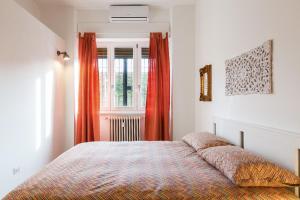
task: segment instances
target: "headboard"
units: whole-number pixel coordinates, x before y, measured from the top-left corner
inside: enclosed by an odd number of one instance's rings
[[[300,133],[296,133],[284,130],[277,129],[269,127],[232,120],[219,117],[214,117],[214,125],[213,123],[215,134],[216,134],[227,139],[234,144],[242,147],[250,151],[262,156],[267,159],[273,162],[294,172],[299,176],[300,170]],[[299,191],[297,191],[297,195],[299,195]]]

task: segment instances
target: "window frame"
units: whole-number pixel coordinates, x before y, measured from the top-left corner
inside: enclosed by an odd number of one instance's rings
[[[141,99],[141,75],[142,53],[142,48],[149,48],[149,39],[125,40],[127,39],[121,40],[114,39],[108,40],[107,39],[102,41],[97,39],[97,48],[107,48],[107,52],[108,74],[109,78],[108,83],[109,84],[108,91],[108,107],[100,107],[100,114],[126,113],[131,113],[135,114],[136,113],[141,114],[145,113],[145,106],[142,106]],[[134,79],[132,88],[133,96],[133,107],[114,107],[114,96],[115,92],[114,85],[114,60],[115,48],[133,48],[133,65],[134,75],[133,79]]]
[[[141,81],[142,77],[141,75],[142,69],[141,70],[142,62],[142,48],[149,48],[149,43],[146,43],[144,42],[139,44],[137,49],[138,51],[138,56],[137,63],[138,61],[138,66],[141,66],[138,69],[138,97],[142,96],[141,95],[141,89],[142,79]],[[145,106],[142,106],[140,98],[139,97],[138,104],[138,110],[143,111],[145,111]]]
[[[107,96],[109,97],[108,102],[108,106],[103,108],[102,106],[101,108],[101,102],[100,105],[100,113],[103,112],[109,112],[111,109],[111,100],[110,102],[111,94],[111,77],[110,79],[111,75],[111,60],[110,56],[111,52],[110,54],[111,49],[110,49],[108,44],[106,43],[101,43],[103,42],[99,43],[101,44],[97,43],[97,48],[107,48],[107,56],[108,72],[108,92]],[[101,89],[101,87],[98,88]],[[99,72],[100,74],[100,69]],[[100,82],[101,84],[101,79]],[[98,65],[99,67],[99,64]],[[100,94],[101,96],[101,93]]]

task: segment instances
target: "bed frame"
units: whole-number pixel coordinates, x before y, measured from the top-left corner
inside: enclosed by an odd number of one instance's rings
[[[213,126],[214,134],[225,138],[234,144],[253,152],[266,158],[283,167],[295,172],[299,177],[300,173],[300,133],[296,133],[284,130],[267,127],[255,124],[247,123],[223,118],[219,117],[214,117]],[[295,194],[300,198],[300,191],[299,187],[295,187]]]

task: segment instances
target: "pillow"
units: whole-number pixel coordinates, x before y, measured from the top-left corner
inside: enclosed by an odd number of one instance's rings
[[[279,187],[296,186],[300,185],[300,181],[299,177],[298,177],[288,170],[280,167],[268,161],[263,158],[253,154],[239,147],[235,146],[220,146],[206,149],[198,153],[203,159],[216,168],[221,172],[235,184],[240,186],[251,187],[263,186],[268,187]]]
[[[203,133],[190,133],[183,137],[182,140],[194,148],[196,151],[204,149],[211,147],[219,146],[230,145],[230,143],[226,140],[213,134],[205,132],[201,132]]]

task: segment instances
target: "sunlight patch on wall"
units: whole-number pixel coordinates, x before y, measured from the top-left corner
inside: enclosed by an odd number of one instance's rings
[[[74,63],[74,84],[75,94],[74,92],[75,98],[75,117],[77,116],[78,108],[78,99],[77,99],[79,91],[78,92],[79,84],[80,68],[78,60],[77,59]]]
[[[41,144],[41,139],[42,118],[41,114],[42,110],[42,105],[41,98],[42,100],[41,91],[41,78],[37,78],[35,82],[35,117],[36,141],[36,150],[38,150],[40,148]]]
[[[53,100],[54,82],[54,75],[53,71],[48,71],[45,78],[45,128],[46,138],[49,138],[53,130]]]

